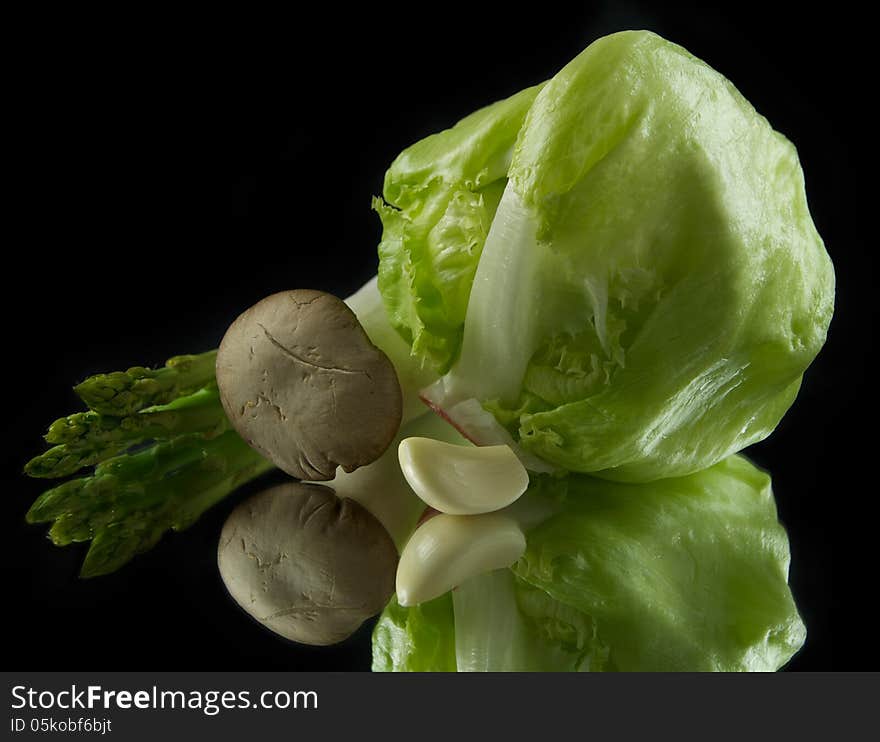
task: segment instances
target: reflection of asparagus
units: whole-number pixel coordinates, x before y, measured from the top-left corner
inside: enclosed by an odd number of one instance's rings
[[[45,438],[50,443],[59,444],[31,460],[25,467],[26,474],[36,477],[62,477],[73,473],[85,466],[94,465],[148,439],[168,439],[176,435],[200,433],[208,437],[220,434],[229,428],[215,388],[201,390],[191,395],[177,399],[166,405],[149,408],[141,412],[121,418],[104,415],[92,411],[74,414],[53,422]]]
[[[91,410],[105,415],[126,416],[153,405],[164,404],[213,383],[216,350],[196,355],[184,355],[169,359],[164,367],[157,369],[134,367],[124,372],[115,372],[91,376],[75,387],[75,391]]]
[[[207,509],[245,482],[273,467],[256,453],[234,432],[230,431],[211,439],[196,435],[178,437],[168,442],[158,443],[142,451],[109,459],[98,466],[92,476],[69,481],[41,495],[26,514],[29,522],[55,521],[49,533],[56,545],[93,539],[80,574],[85,577],[109,573],[116,570],[138,553],[150,549],[167,529],[181,530],[191,524]]]

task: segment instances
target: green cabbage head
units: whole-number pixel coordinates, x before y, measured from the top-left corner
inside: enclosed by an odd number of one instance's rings
[[[835,273],[807,207],[803,175],[794,146],[773,128],[724,77],[680,47],[649,32],[621,32],[597,40],[549,81],[489,106],[402,152],[386,173],[383,198],[374,202],[383,222],[378,283],[390,320],[420,361],[444,375],[423,396],[477,442],[513,441],[535,469],[564,469],[624,481],[647,481],[696,472],[769,435],[796,397],[805,370],[823,345],[833,309]]]

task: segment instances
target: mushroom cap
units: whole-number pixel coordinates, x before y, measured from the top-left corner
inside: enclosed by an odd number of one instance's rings
[[[273,631],[291,640],[312,645],[329,645],[346,639],[367,619],[383,610],[393,592],[398,554],[392,540],[379,521],[354,500],[338,498],[331,488],[321,485],[289,483],[271,488],[242,502],[229,516],[223,528],[218,549],[218,564],[221,576],[231,596],[246,612]]]
[[[338,466],[349,472],[378,458],[387,448],[399,428],[402,412],[402,394],[393,364],[381,350],[374,346],[351,310],[334,295],[312,290],[291,290],[270,295],[241,314],[228,329],[217,352],[216,373],[221,401],[232,426],[253,448],[296,479],[331,480]]]

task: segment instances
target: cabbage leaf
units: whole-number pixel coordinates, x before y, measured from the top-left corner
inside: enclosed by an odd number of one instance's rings
[[[431,601],[413,607],[401,607],[394,596],[381,614],[372,634],[372,671],[377,672],[403,671],[408,672],[456,672],[454,620],[451,594],[447,593]]]
[[[525,116],[540,87],[533,87],[471,114],[450,129],[428,137],[400,153],[386,173],[382,199],[373,199],[384,228],[379,248],[379,286],[390,322],[411,345],[414,356],[441,372],[446,372],[459,351],[471,285],[488,232],[505,186],[514,144]]]
[[[529,533],[526,555],[511,568],[520,579],[595,621],[596,636],[609,650],[608,667],[622,671],[773,671],[785,664],[804,643],[806,632],[787,583],[790,557],[786,532],[778,520],[770,477],[739,455],[696,474],[644,484],[617,483],[582,475],[544,482],[546,490],[564,498],[562,510]]]

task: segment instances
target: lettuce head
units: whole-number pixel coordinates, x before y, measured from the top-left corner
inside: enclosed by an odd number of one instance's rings
[[[795,399],[805,370],[823,345],[833,310],[834,272],[808,209],[802,170],[794,146],[768,123],[724,77],[680,47],[650,32],[632,31],[599,38],[552,79],[485,108],[402,152],[386,173],[383,196],[374,203],[383,222],[378,282],[389,318],[418,360],[443,375],[423,396],[477,442],[492,428],[548,469],[590,473],[606,479],[641,482],[695,473],[768,436]],[[474,422],[474,403],[486,419]]]

